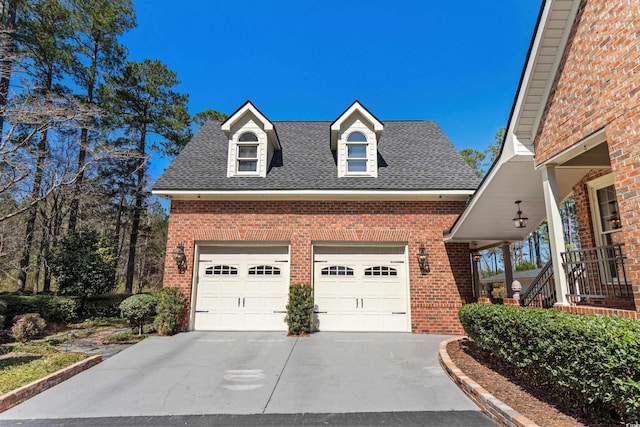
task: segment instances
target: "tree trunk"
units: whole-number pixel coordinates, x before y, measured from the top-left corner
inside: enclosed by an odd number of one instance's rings
[[[8,100],[8,96],[11,76],[15,59],[15,35],[17,4],[18,0],[2,1],[2,14],[6,16],[2,27],[2,39],[0,57],[0,66],[0,137],[3,133],[4,117],[5,110]]]
[[[46,214],[46,205],[41,214],[43,225],[42,232],[42,236],[38,253],[36,264],[38,268],[34,276],[33,293],[35,296],[38,292],[40,277],[40,273],[43,272],[46,279],[46,271],[48,270],[47,263],[49,255],[50,235],[52,223],[52,217]]]
[[[18,280],[17,279],[16,291],[24,291],[27,279],[27,274],[31,253],[35,224],[38,213],[38,199],[40,195],[42,180],[44,172],[44,165],[47,153],[47,130],[42,132],[38,146],[38,154],[35,173],[31,195],[32,204],[28,211],[28,214],[25,231],[25,238],[22,255],[19,265]]]
[[[148,233],[144,233],[143,238],[142,253],[141,251],[140,261],[138,269],[138,288],[137,293],[141,293],[143,290],[144,276],[144,272],[146,268],[146,259],[148,247],[149,238]]]
[[[535,254],[536,264],[537,268],[542,268],[543,264],[542,263],[541,253],[540,242],[540,234],[538,230],[534,230],[534,240]]]
[[[70,213],[68,225],[68,233],[73,233],[76,228],[78,212],[79,212],[79,196],[83,182],[88,142],[88,126],[84,125],[81,130],[80,142],[77,165],[77,174],[73,190],[73,194],[70,206]],[[99,47],[99,43],[94,40],[90,69],[90,74],[87,87],[86,102],[89,104],[93,103],[93,95],[97,69],[97,59]]]
[[[51,284],[52,276],[49,264],[51,253],[51,248],[56,246],[60,234],[63,218],[61,207],[63,203],[58,195],[54,196],[52,210],[51,214],[52,216],[50,236],[50,243],[45,247],[44,262],[45,262],[44,269],[44,275],[43,292],[49,292],[51,288]]]
[[[125,293],[132,293],[135,270],[136,248],[139,231],[141,214],[143,208],[144,196],[144,186],[145,170],[146,170],[144,157],[145,151],[146,127],[142,127],[138,149],[141,157],[137,173],[137,182],[136,193],[129,244],[129,252],[126,272]]]

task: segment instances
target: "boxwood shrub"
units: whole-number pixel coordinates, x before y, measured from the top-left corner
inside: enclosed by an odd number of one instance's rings
[[[105,294],[103,295],[97,295],[86,298],[83,313],[77,313],[82,318],[115,317],[120,317],[120,304],[132,294]],[[79,305],[80,298],[78,297],[73,297],[77,300]]]
[[[562,398],[588,412],[596,411],[605,416],[618,416],[626,422],[635,422],[640,419],[640,321],[612,316],[577,315],[551,310],[522,308],[511,306],[480,304],[467,304],[460,309],[459,318],[466,332],[480,347],[505,363],[517,368],[520,374],[535,386],[552,388]]]
[[[308,284],[295,284],[290,286],[289,297],[289,301],[286,307],[287,311],[285,321],[288,326],[288,331],[289,335],[304,335],[310,333],[314,305],[313,296],[313,288]]]

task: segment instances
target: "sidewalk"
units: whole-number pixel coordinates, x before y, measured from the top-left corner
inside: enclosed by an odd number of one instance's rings
[[[89,355],[102,354],[103,360],[110,358],[121,351],[133,345],[132,343],[104,344],[103,340],[107,337],[117,332],[128,330],[130,328],[120,328],[120,329],[101,331],[93,334],[85,338],[72,339],[71,341],[56,346],[57,349],[64,352],[68,352],[81,353]]]

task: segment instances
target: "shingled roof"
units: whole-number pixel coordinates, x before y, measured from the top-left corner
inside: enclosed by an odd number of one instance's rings
[[[331,121],[273,121],[283,150],[275,153],[266,177],[227,177],[227,161],[229,141],[221,129],[220,122],[213,121],[204,125],[152,187],[154,191],[213,191],[280,190],[387,190],[392,191],[439,190],[475,190],[480,181],[467,165],[437,124],[432,121],[383,121],[384,130],[378,144],[378,177],[348,177],[338,178],[335,158],[329,143]]]

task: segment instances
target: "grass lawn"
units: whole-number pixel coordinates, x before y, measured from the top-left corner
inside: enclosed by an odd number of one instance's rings
[[[10,356],[0,360],[0,394],[6,393],[59,370],[71,365],[88,357],[88,355],[73,353],[66,353],[58,352],[50,354],[42,354],[38,355],[34,354],[19,356]]]
[[[100,331],[117,329],[128,325],[123,319],[111,318],[102,318],[62,327],[54,328],[55,331],[40,339],[25,343],[10,343],[0,346],[0,394],[6,393],[80,361],[89,356],[85,354],[69,353],[58,350],[55,346],[74,339],[83,338]]]

